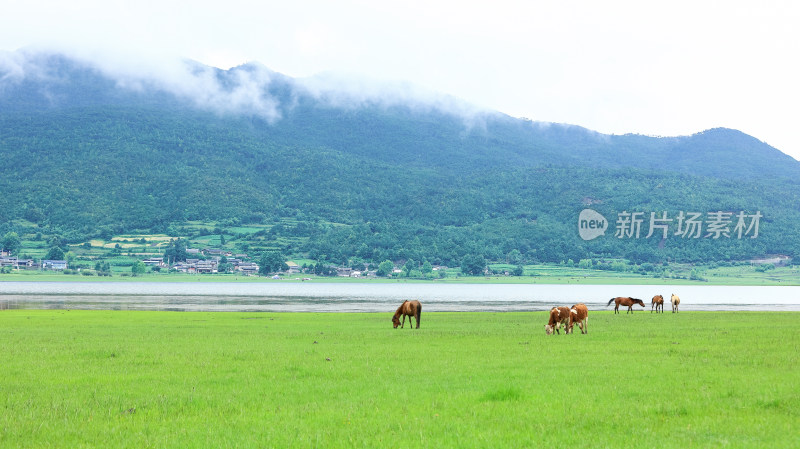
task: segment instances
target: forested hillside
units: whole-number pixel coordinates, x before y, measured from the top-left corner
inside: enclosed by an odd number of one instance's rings
[[[269,81],[258,85],[258,99],[244,108],[219,108],[143,81],[132,88],[90,66],[56,55],[29,55],[18,71],[0,67],[0,233],[40,229],[77,243],[98,236],[137,231],[174,233],[187,220],[234,224],[275,224],[290,216],[297,226],[279,231],[305,239],[302,247],[281,248],[285,252],[339,262],[355,257],[368,261],[415,259],[456,266],[467,254],[503,261],[511,254],[528,261],[554,262],[592,258],[626,258],[637,262],[741,260],[771,254],[800,255],[800,163],[773,148],[736,130],[715,129],[684,137],[609,136],[574,126],[532,122],[489,112],[460,115],[435,106],[369,101],[346,105],[304,89],[292,79],[269,72]],[[220,92],[240,95],[248,75],[266,69],[251,65],[225,71],[194,67],[210,75]],[[578,234],[578,214],[587,207],[597,211],[609,221],[609,230],[599,238],[585,242]],[[706,227],[698,238],[678,235],[680,213],[700,213]],[[615,235],[615,221],[631,212],[642,213],[641,235]],[[652,213],[670,218],[668,238],[661,238],[661,230],[647,238]],[[727,233],[706,235],[714,212],[727,213]],[[737,215],[746,215],[748,226],[757,212],[761,216],[758,229],[736,235]]]

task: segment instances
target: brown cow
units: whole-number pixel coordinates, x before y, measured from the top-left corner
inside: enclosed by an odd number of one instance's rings
[[[547,325],[545,325],[545,330],[547,335],[551,335],[554,331],[560,334],[559,328],[563,325],[566,327],[568,322],[570,313],[570,309],[566,307],[553,307],[550,312],[550,316],[549,321]]]
[[[574,323],[577,322],[579,327],[584,335],[588,333],[588,310],[587,306],[583,303],[578,303],[570,308],[569,322],[567,330],[567,333],[572,333]]]
[[[652,298],[651,305],[651,312],[652,314],[654,308],[657,314],[659,310],[660,307],[661,313],[665,312],[664,311],[663,309],[664,305],[664,300],[662,295],[657,295]]]

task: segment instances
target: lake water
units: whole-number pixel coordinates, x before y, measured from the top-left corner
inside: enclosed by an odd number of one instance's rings
[[[553,305],[568,305],[583,301],[593,310],[612,310],[605,305],[611,297],[630,296],[643,299],[649,312],[652,295],[661,294],[666,299],[665,311],[670,312],[669,298],[672,292],[681,296],[681,311],[760,310],[783,311],[800,311],[800,286],[682,286],[490,284],[362,283],[286,282],[277,281],[260,283],[225,283],[55,282],[0,282],[0,309],[82,309],[117,310],[219,311],[312,312],[392,312],[404,299],[420,299],[426,311],[548,311]]]

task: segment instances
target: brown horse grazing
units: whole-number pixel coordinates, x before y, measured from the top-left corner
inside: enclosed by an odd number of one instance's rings
[[[672,310],[673,314],[678,312],[678,307],[680,303],[680,298],[676,295],[674,293],[671,296]]]
[[[554,331],[560,334],[559,328],[563,325],[566,327],[568,323],[570,313],[570,309],[566,307],[553,307],[550,312],[550,316],[549,321],[547,325],[545,325],[545,330],[547,335],[551,335]]]
[[[655,308],[656,313],[658,313],[660,307],[661,313],[663,313],[664,301],[663,296],[661,295],[657,295],[652,298],[651,307],[651,313],[653,312],[653,308]]]
[[[400,324],[403,329],[404,327],[405,319],[407,315],[411,326],[413,329],[412,317],[416,318],[416,328],[418,329],[420,324],[421,312],[422,307],[419,301],[415,300],[410,301],[404,301],[397,309],[392,319],[395,330]],[[402,314],[402,325],[401,325],[400,318]]]
[[[627,306],[629,310],[625,313],[633,313],[632,305],[638,304],[644,308],[645,306],[644,302],[640,299],[633,298],[629,297],[617,297],[610,300],[607,305],[608,306],[613,302],[615,302],[615,309],[614,307],[615,315],[618,311],[620,305]]]
[[[567,333],[571,334],[573,330],[574,323],[577,322],[582,334],[588,334],[588,309],[584,303],[580,303],[573,305],[570,310],[569,321],[567,329]]]

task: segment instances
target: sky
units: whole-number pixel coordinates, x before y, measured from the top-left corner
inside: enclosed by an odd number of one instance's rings
[[[477,106],[536,121],[574,124],[607,134],[633,133],[657,136],[689,135],[715,127],[734,128],[753,136],[800,160],[800,86],[800,3],[793,0],[655,1],[632,0],[485,1],[405,0],[401,2],[348,0],[243,1],[109,0],[1,0],[0,9],[0,53],[29,48],[62,50],[123,67],[147,68],[186,58],[223,69],[249,62],[259,62],[270,69],[295,78],[307,78],[326,73],[333,78],[396,83],[450,96]]]

